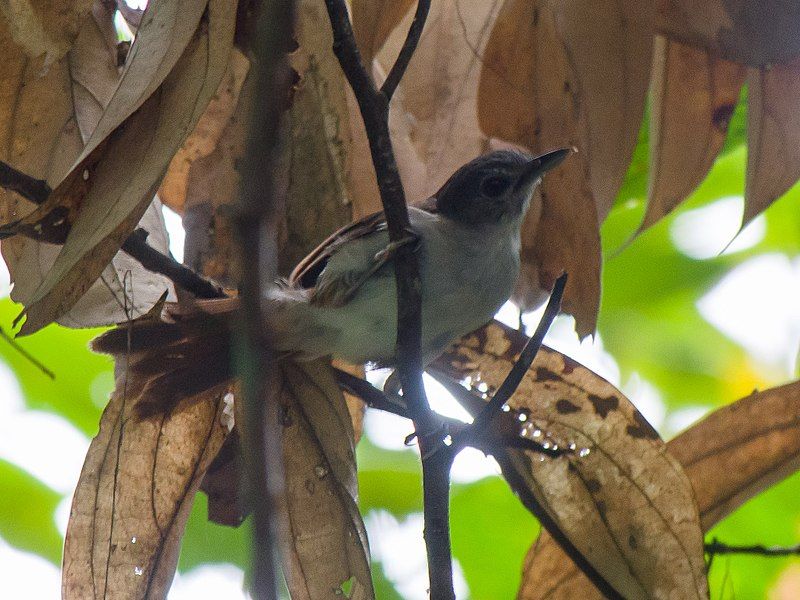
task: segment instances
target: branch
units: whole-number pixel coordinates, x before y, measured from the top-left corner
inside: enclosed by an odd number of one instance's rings
[[[397,252],[395,262],[395,277],[397,293],[397,313],[396,364],[406,406],[413,420],[423,458],[424,532],[427,550],[431,600],[450,600],[455,598],[452,575],[452,561],[449,531],[449,472],[454,452],[435,453],[427,461],[428,449],[438,447],[443,435],[442,421],[431,410],[426,397],[422,378],[421,335],[421,286],[418,263],[411,244],[402,244]],[[427,14],[427,1],[418,6],[416,18],[397,63],[392,67],[387,95],[377,89],[364,66],[354,38],[345,0],[325,0],[333,32],[333,50],[355,94],[364,123],[385,215],[390,241],[397,244],[412,234],[403,189],[393,151],[388,127],[388,102],[414,51]]]
[[[416,11],[405,41],[395,62],[385,80],[381,90],[388,102],[392,97],[409,64],[420,39],[423,28],[427,18],[430,7],[430,0],[418,0]]]
[[[490,400],[475,419],[473,426],[476,431],[481,431],[494,416],[501,412],[502,408],[516,390],[527,372],[541,347],[543,340],[553,321],[560,311],[562,298],[568,275],[564,273],[556,280],[549,300],[543,315],[533,336],[529,339],[512,368],[501,385]]]
[[[187,291],[199,298],[221,298],[226,296],[220,288],[168,255],[162,253],[148,245],[146,241],[149,232],[140,228],[133,232],[124,242],[121,249],[139,262],[146,270],[166,276],[178,287]],[[17,193],[24,198],[38,205],[46,201],[52,191],[47,182],[31,177],[0,160],[0,187]]]
[[[764,556],[769,557],[780,557],[785,556],[800,555],[800,544],[786,547],[767,546],[759,544],[738,546],[719,542],[716,538],[705,545],[705,551],[711,556],[722,554],[747,554]]]
[[[234,343],[235,364],[241,381],[241,399],[237,404],[236,421],[241,424],[242,445],[246,476],[244,484],[253,513],[252,559],[254,570],[253,593],[259,600],[271,600],[279,597],[280,532],[286,522],[285,512],[279,372],[264,313],[263,291],[275,278],[277,261],[275,244],[277,224],[285,202],[274,177],[280,152],[279,129],[292,81],[286,53],[292,42],[295,4],[293,0],[265,0],[261,3],[256,34],[253,38],[254,70],[254,103],[250,108],[248,138],[242,168],[236,229],[239,237],[240,251],[249,267],[242,272],[240,309]]]

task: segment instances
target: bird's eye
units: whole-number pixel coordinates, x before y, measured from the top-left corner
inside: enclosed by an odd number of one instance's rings
[[[480,188],[481,193],[485,196],[494,198],[503,194],[508,188],[510,184],[510,180],[504,177],[498,176],[490,176],[482,181]]]

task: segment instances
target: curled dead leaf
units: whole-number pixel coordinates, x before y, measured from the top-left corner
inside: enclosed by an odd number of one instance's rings
[[[668,443],[667,449],[682,465],[695,491],[702,527],[705,532],[748,500],[777,482],[796,472],[800,464],[800,383],[794,383],[759,392],[716,410]],[[580,598],[600,598],[594,587],[571,562],[548,534],[543,531],[526,558],[519,598],[527,600],[546,598],[553,600]]]
[[[535,308],[543,302],[557,277],[566,270],[569,277],[564,299],[564,310],[575,316],[580,335],[594,333],[599,308],[601,256],[598,219],[605,216],[606,209],[596,205],[588,180],[588,152],[581,150],[579,86],[557,31],[553,13],[545,2],[515,0],[504,4],[496,20],[485,52],[478,93],[478,114],[481,128],[486,134],[522,145],[537,154],[559,147],[572,146],[580,150],[555,171],[546,176],[522,230],[521,275],[512,298],[523,310]]]
[[[162,202],[178,213],[182,213],[185,204],[191,166],[198,159],[209,156],[216,148],[238,105],[240,92],[250,67],[249,61],[241,51],[235,49],[231,52],[228,65],[218,88],[192,132],[172,159],[158,193]]]
[[[414,3],[414,0],[352,0],[352,21],[354,34],[365,65],[370,65],[373,59],[383,46],[391,32],[397,27]]]
[[[118,381],[117,390],[103,413],[98,434],[91,443],[74,496],[66,536],[62,577],[62,594],[65,599],[80,599],[100,597],[164,598],[174,577],[183,531],[198,487],[207,468],[223,444],[227,430],[221,424],[220,418],[225,388],[208,391],[185,408],[153,420],[140,421],[132,414],[133,403],[127,395],[123,377]]]
[[[232,44],[235,9],[229,3],[211,0],[208,5],[208,23],[196,30],[203,6],[182,7],[181,1],[153,4],[132,48],[118,89],[70,174],[54,190],[47,202],[22,221],[32,225],[41,215],[46,223],[58,216],[60,206],[81,205],[59,256],[43,281],[29,297],[24,298],[27,318],[20,334],[32,333],[67,312],[94,282],[135,226],[150,203],[170,160],[196,122],[216,88],[224,71]],[[190,32],[185,44],[179,60],[169,55],[172,37],[163,34],[163,28],[171,26],[178,33]],[[150,55],[138,49],[150,40],[159,51]],[[198,12],[194,25],[189,17]],[[188,14],[174,12],[184,8]]]
[[[800,93],[800,58],[792,63],[751,69],[747,75],[748,95],[748,124],[747,135],[748,149],[743,226],[747,224],[787,191],[800,177],[800,114],[796,109],[795,100]]]
[[[569,0],[550,0],[558,30],[577,81],[582,113],[582,145],[588,155],[591,186],[601,219],[608,213],[622,184],[636,144],[644,110],[649,81],[652,56],[652,28],[646,24],[655,11],[654,4],[647,2],[620,3],[615,0],[582,3]]]
[[[546,458],[532,451],[508,449],[496,456],[507,479],[523,495],[531,493],[580,553],[624,598],[706,598],[708,594],[703,556],[703,542],[697,507],[688,479],[657,434],[632,404],[613,386],[578,363],[553,350],[543,348],[508,404],[527,415],[521,434],[535,441],[572,450],[560,458]],[[434,364],[457,380],[470,375],[496,389],[504,378],[525,341],[523,334],[495,322],[464,338]]]
[[[652,90],[652,110],[650,124],[650,175],[647,211],[640,229],[648,227],[673,210],[696,188],[705,177],[723,146],[731,116],[738,101],[745,74],[745,67],[712,56],[705,50],[692,47],[658,36],[655,45]]]
[[[369,548],[364,525],[358,510],[354,431],[346,404],[329,365],[323,361],[302,364],[283,363],[280,404],[283,412],[283,441],[286,481],[286,497],[291,537],[287,581],[292,598],[309,599],[340,596],[346,583],[349,588],[347,597],[360,600],[374,598],[369,562]]]
[[[10,38],[4,20],[0,17],[0,52],[4,59],[0,65],[0,147],[6,149],[0,158],[33,176],[57,183],[82,151],[82,140],[91,134],[116,87],[119,77],[110,46],[109,33],[113,31],[113,11],[99,0],[92,5],[92,14],[86,18],[72,49],[65,57],[46,68],[42,65],[43,58],[26,60],[22,49]],[[81,327],[112,324],[126,319],[126,302],[128,314],[135,317],[144,314],[171,284],[166,278],[150,273],[126,255],[119,253],[103,271],[98,281],[58,321],[66,326]],[[43,280],[59,252],[57,246],[23,236],[3,240],[2,253],[14,281],[12,297],[16,301],[30,296]],[[152,205],[137,225],[150,232],[149,243],[163,252],[167,249],[166,233],[159,205]],[[0,190],[0,220],[4,223],[16,220],[30,212],[32,205],[14,194]]]

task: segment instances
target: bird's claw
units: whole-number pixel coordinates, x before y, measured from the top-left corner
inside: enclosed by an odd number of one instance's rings
[[[373,260],[379,263],[384,264],[391,260],[397,253],[400,249],[408,245],[413,244],[414,246],[413,251],[418,250],[420,238],[419,235],[407,228],[405,237],[404,237],[399,240],[390,242],[387,246],[375,254]]]

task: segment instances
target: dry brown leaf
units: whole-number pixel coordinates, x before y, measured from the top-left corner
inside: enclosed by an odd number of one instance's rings
[[[794,383],[756,393],[715,411],[667,444],[668,450],[682,465],[694,488],[702,527],[706,531],[747,501],[777,482],[796,472],[800,462],[800,383]],[[544,598],[551,600],[567,600],[579,597],[587,600],[601,597],[594,587],[566,557],[560,548],[546,532],[542,532],[526,558],[522,587],[519,597],[528,600]]]
[[[504,4],[497,18],[485,51],[478,96],[478,113],[482,130],[489,135],[516,143],[538,153],[564,146],[579,146],[580,99],[577,95],[578,86],[556,31],[553,13],[545,3],[515,0]],[[560,167],[545,177],[540,192],[541,203],[535,201],[522,229],[522,270],[512,299],[523,309],[535,308],[545,299],[556,278],[564,271],[570,273],[564,299],[564,309],[575,316],[578,332],[583,336],[594,332],[600,297],[601,252],[598,221],[604,214],[598,215],[588,180],[588,154],[580,150]]]
[[[280,256],[281,270],[287,272],[330,233],[351,220],[353,213],[353,202],[363,202],[351,192],[350,173],[356,169],[371,169],[370,163],[354,164],[352,154],[352,126],[363,127],[359,115],[357,124],[351,124],[352,115],[347,98],[348,84],[332,51],[332,36],[329,19],[323,3],[312,0],[303,0],[299,5],[297,32],[298,50],[291,55],[291,64],[299,78],[294,92],[288,117],[289,127],[286,152],[284,157],[287,193],[284,247]]]
[[[696,188],[705,177],[723,146],[729,123],[738,100],[746,69],[740,65],[712,57],[707,51],[689,46],[658,36],[655,45],[652,90],[652,111],[650,121],[650,174],[647,211],[640,229],[648,227],[673,210]]]
[[[14,40],[30,58],[42,58],[45,66],[61,59],[72,46],[75,39],[82,28],[86,17],[92,9],[95,0],[74,0],[66,2],[62,0],[1,0],[0,5],[0,13],[10,25],[10,31]]]
[[[104,412],[97,437],[92,441],[74,497],[66,537],[62,578],[62,592],[65,599],[108,598],[164,598],[173,578],[183,532],[193,501],[194,495],[206,470],[224,441],[228,429],[221,425],[220,417],[225,389],[213,391],[203,395],[204,401],[195,402],[183,409],[155,420],[139,421],[132,414],[132,400],[126,397],[124,384],[118,384],[118,388]]]
[[[785,62],[800,55],[800,6],[797,2],[781,0],[690,0],[658,0],[658,9],[652,17],[645,17],[648,23],[652,21],[657,30],[674,39],[696,46],[706,48],[722,58],[754,66]],[[639,0],[627,0],[627,4],[635,9],[644,3]]]
[[[185,8],[178,2],[152,5],[140,28],[119,87],[73,170],[54,191],[47,203],[35,211],[53,214],[49,209],[65,200],[69,204],[73,189],[86,183],[89,190],[80,201],[81,207],[62,250],[45,279],[29,298],[25,299],[27,319],[19,333],[32,333],[67,312],[94,282],[133,229],[150,203],[170,160],[199,118],[222,77],[232,44],[236,8],[223,0],[210,0],[208,7],[208,23],[199,29],[171,72],[163,72],[174,63],[161,54],[150,55],[136,49],[138,44],[147,44],[149,37],[167,37],[160,28],[171,23],[176,30],[184,31],[183,19],[188,15],[173,13],[178,8]],[[123,127],[111,126],[114,118],[120,116],[125,119]],[[162,42],[158,49],[167,52],[171,46]],[[152,90],[152,95],[141,105],[142,96]],[[106,131],[111,137],[99,138]]]
[[[178,213],[182,213],[185,204],[190,170],[194,161],[210,155],[216,148],[238,105],[240,91],[249,70],[250,63],[241,51],[235,49],[231,52],[228,66],[216,92],[190,135],[172,160],[159,189],[158,195],[162,202]]]
[[[365,65],[370,65],[373,59],[383,46],[391,32],[397,27],[414,3],[414,0],[352,0],[352,22],[355,38]]]
[[[349,588],[349,598],[361,600],[374,598],[369,562],[369,548],[365,530],[357,505],[357,483],[354,434],[348,409],[328,364],[322,361],[300,365],[285,363],[282,370],[283,378],[281,400],[284,426],[283,437],[287,502],[290,523],[291,549],[287,571],[287,584],[293,599],[332,598],[343,595],[343,585]]]
[[[748,93],[748,149],[743,226],[747,224],[789,189],[800,177],[800,114],[797,110],[796,99],[800,94],[800,59],[791,63],[750,70],[747,77]]]
[[[543,347],[509,404],[513,408],[526,411],[528,417],[522,434],[540,442],[547,441],[562,448],[575,448],[574,452],[559,458],[545,458],[536,452],[508,449],[496,457],[508,480],[532,493],[569,539],[607,581],[626,598],[708,598],[703,557],[703,543],[696,503],[687,477],[652,427],[622,394],[602,378],[558,352]],[[459,380],[469,374],[496,389],[507,374],[526,339],[521,333],[495,322],[462,339],[456,347],[442,356],[436,364]]]
[[[0,19],[0,53],[5,58],[0,65],[0,147],[7,149],[0,157],[28,174],[57,183],[80,153],[83,142],[95,127],[103,106],[109,101],[119,79],[114,58],[116,51],[108,35],[113,32],[113,12],[98,0],[68,55],[45,69],[42,64],[44,58],[26,59],[22,49],[9,38],[4,21]],[[145,314],[171,284],[165,277],[148,272],[124,253],[119,253],[102,273],[101,277],[59,322],[72,327],[103,325],[124,321],[126,288],[129,315],[136,316]],[[16,300],[29,296],[42,281],[59,252],[59,247],[21,236],[3,241],[2,252],[14,280],[12,298]],[[150,231],[149,243],[163,252],[167,249],[166,233],[159,206],[153,205],[138,225]],[[13,194],[0,190],[0,222],[12,221],[30,212],[32,205]]]
[[[549,0],[556,18],[556,23],[565,47],[570,64],[576,75],[583,121],[581,146],[588,155],[592,191],[602,220],[611,208],[625,176],[636,144],[644,110],[649,81],[652,56],[652,29],[642,23],[654,13],[654,5],[648,2],[621,3],[616,0],[603,0],[587,3],[568,0]]]
[[[424,199],[436,191],[457,168],[488,149],[489,139],[478,127],[476,96],[484,49],[501,3],[478,0],[447,0],[433,3],[417,49],[392,103],[391,124],[402,132],[400,137],[412,141],[398,150],[398,162],[409,202]],[[383,73],[387,72],[393,63],[405,38],[413,14],[409,12],[401,24],[395,28],[377,57]],[[425,171],[408,173],[403,164],[422,165]]]

